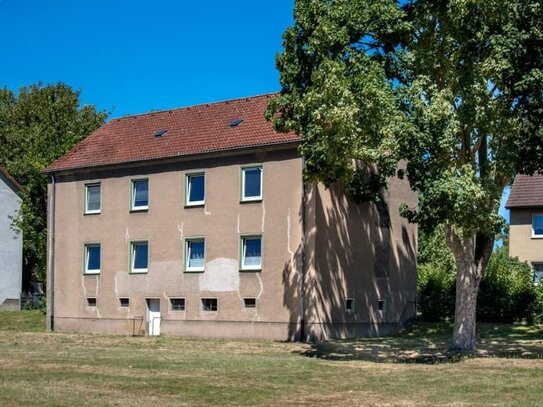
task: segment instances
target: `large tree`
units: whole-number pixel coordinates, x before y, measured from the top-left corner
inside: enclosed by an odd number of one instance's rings
[[[79,92],[62,83],[49,85],[35,84],[27,87],[23,87],[16,93],[6,88],[0,89],[0,165],[5,167],[23,186],[21,212],[14,220],[14,226],[23,232],[23,289],[27,289],[31,278],[45,283],[47,227],[46,212],[47,176],[42,173],[43,169],[65,153],[86,136],[103,124],[107,116],[105,112],[97,112],[93,106],[80,106]]]
[[[305,158],[307,179],[329,183],[342,179],[355,199],[378,198],[376,187],[383,187],[386,177],[395,173],[408,179],[412,188],[420,193],[418,205],[413,208],[403,207],[402,214],[426,231],[439,225],[445,226],[447,244],[454,256],[457,267],[455,318],[452,349],[472,352],[475,348],[475,314],[478,288],[491,253],[496,234],[505,223],[498,213],[500,198],[517,173],[532,173],[543,169],[543,6],[541,0],[429,0],[407,1],[377,0],[296,0],[295,24],[284,32],[284,51],[276,58],[282,86],[281,94],[270,103],[267,114],[279,131],[294,131],[303,136],[301,152]],[[367,168],[352,165],[354,159],[377,166],[380,175],[377,179]],[[408,162],[400,169],[397,162]]]

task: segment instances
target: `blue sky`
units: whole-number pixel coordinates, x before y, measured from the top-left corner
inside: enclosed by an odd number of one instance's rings
[[[178,0],[132,1],[110,0],[0,0],[0,84],[13,90],[40,81],[46,83],[62,81],[82,91],[82,102],[107,111],[113,117],[279,91],[278,74],[275,68],[275,55],[282,50],[282,32],[293,23],[294,0],[236,0],[228,1],[210,0],[188,1]],[[508,212],[502,207],[500,213],[508,218]]]
[[[82,101],[111,112],[111,117],[272,92],[279,90],[278,75],[274,65],[275,55],[281,51],[282,33],[292,22],[294,0],[253,1],[235,0],[226,2],[217,0],[181,1],[102,0],[84,1],[62,0],[0,0],[0,54],[3,60],[0,66],[0,85],[13,89],[39,81],[46,83],[62,81],[82,90]]]

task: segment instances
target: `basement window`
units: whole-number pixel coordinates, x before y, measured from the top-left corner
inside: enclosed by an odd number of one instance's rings
[[[347,298],[345,302],[345,307],[346,311],[354,311],[355,309],[355,299],[353,298]]]
[[[218,306],[217,299],[215,298],[202,298],[201,301],[202,307],[202,311],[206,311],[207,312],[212,311],[216,311],[218,310]]]
[[[383,312],[386,310],[386,301],[384,300],[379,300],[378,303],[378,311]]]
[[[244,298],[244,304],[245,308],[256,308],[256,298]]]
[[[87,306],[92,307],[96,307],[97,303],[97,299],[93,297],[88,297],[87,300]]]
[[[171,298],[170,301],[170,307],[172,311],[185,311],[185,299],[183,298]]]
[[[119,301],[120,307],[126,308],[129,307],[129,298],[119,298]]]

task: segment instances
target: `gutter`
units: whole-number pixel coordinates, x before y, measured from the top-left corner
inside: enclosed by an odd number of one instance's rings
[[[56,193],[55,175],[51,174],[52,189],[50,207],[50,218],[49,255],[49,271],[48,286],[49,298],[47,299],[50,312],[50,330],[54,332],[55,304],[55,229],[55,215]]]

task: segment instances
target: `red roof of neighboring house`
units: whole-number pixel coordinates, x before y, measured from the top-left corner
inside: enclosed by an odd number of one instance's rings
[[[534,208],[543,207],[543,175],[535,174],[533,176],[525,175],[516,175],[510,194],[505,207],[509,209],[520,208]]]
[[[8,179],[8,180],[18,192],[22,190],[22,186],[8,173],[6,169],[0,166],[0,173],[4,175],[4,177]]]
[[[169,110],[113,119],[84,139],[66,154],[58,159],[44,170],[48,172],[126,163],[183,156],[251,147],[297,142],[301,139],[293,133],[284,134],[274,131],[271,123],[265,120],[264,114],[268,101],[276,95],[270,94]],[[228,125],[236,119],[244,119],[237,127]],[[167,130],[162,136],[156,137],[155,133],[162,130]]]

